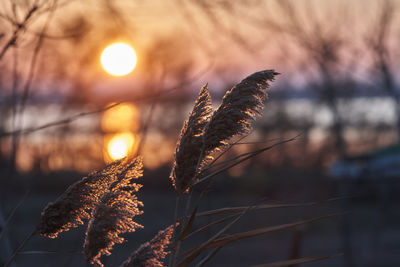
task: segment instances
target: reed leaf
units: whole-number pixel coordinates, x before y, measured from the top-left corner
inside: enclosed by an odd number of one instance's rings
[[[340,214],[332,214],[330,215],[322,216],[300,221],[293,223],[283,224],[275,226],[266,227],[260,228],[253,230],[235,234],[225,237],[217,239],[211,240],[211,239],[196,247],[187,251],[182,255],[188,255],[182,261],[179,266],[181,267],[186,266],[191,262],[204,251],[211,248],[215,247],[224,246],[230,243],[243,239],[258,236],[270,232],[286,229],[292,228],[297,226],[313,222],[319,220],[336,216]]]
[[[332,255],[325,256],[311,257],[306,257],[295,259],[289,260],[285,260],[271,263],[256,265],[250,266],[253,267],[276,267],[293,266],[299,264],[313,262],[317,261],[324,260],[340,256],[344,255],[342,254],[336,254]]]
[[[197,205],[192,214],[190,218],[182,232],[182,233],[178,239],[179,240],[184,240],[188,234],[193,224],[197,213],[198,207]]]
[[[198,263],[195,267],[200,267],[204,265],[205,264],[223,248],[223,246],[221,246],[216,248],[212,251]]]
[[[212,237],[202,244],[184,253],[183,255],[191,254],[182,260],[178,265],[178,267],[184,267],[191,263],[191,262],[205,250],[207,249],[207,245],[211,243],[223,234],[233,226],[236,222],[240,220],[240,219],[247,211],[248,210],[244,211],[240,214],[232,221],[227,225],[215,234]]]
[[[296,139],[297,137],[298,136],[291,138],[274,144],[267,147],[266,147],[249,152],[245,153],[246,155],[245,157],[240,158],[241,157],[239,154],[238,158],[239,156],[240,159],[229,164],[205,176],[201,178],[193,184],[195,185],[199,183],[201,183],[209,179],[214,176],[215,176],[231,168],[247,160],[254,157],[263,152],[271,149],[279,145],[290,142]]]
[[[233,219],[240,216],[240,214],[233,214],[214,221],[203,226],[195,230],[186,236],[185,237],[184,239],[186,239],[197,233],[202,231],[212,226],[222,223],[231,219]]]
[[[264,209],[284,208],[299,207],[309,206],[318,204],[318,202],[308,202],[310,203],[290,204],[267,204],[259,205],[255,207],[249,206],[233,207],[228,207],[212,210],[201,212],[197,214],[197,217],[205,216],[218,215],[228,213],[236,212],[240,212],[248,209],[251,207],[255,210]]]

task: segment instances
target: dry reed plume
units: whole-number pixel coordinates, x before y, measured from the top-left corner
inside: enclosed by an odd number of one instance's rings
[[[206,85],[202,87],[193,109],[189,116],[188,120],[185,121],[178,139],[175,155],[174,165],[172,169],[170,177],[177,192],[180,194],[184,193],[186,189],[190,186],[192,180],[196,173],[199,162],[199,158],[201,157],[203,144],[203,139],[205,128],[211,117],[212,112],[211,101],[211,97],[208,90],[208,86]]]
[[[191,185],[195,179],[198,168],[205,164],[206,161],[211,158],[210,154],[226,145],[230,138],[236,135],[244,134],[250,131],[251,127],[251,123],[260,113],[263,108],[264,102],[267,98],[266,90],[269,86],[268,82],[274,80],[274,76],[279,74],[273,70],[265,70],[252,74],[243,80],[227,92],[224,96],[221,105],[212,115],[211,100],[207,85],[202,88],[191,113],[188,120],[183,125],[180,136],[177,143],[174,165],[172,169],[170,177],[172,180],[175,188],[179,195],[185,192]]]
[[[139,208],[144,204],[137,199],[135,193],[143,186],[132,182],[132,181],[142,176],[143,163],[141,158],[136,158],[133,163],[132,167],[121,175],[110,187],[109,192],[104,195],[97,206],[92,213],[88,228],[86,234],[86,238],[84,244],[84,254],[89,262],[98,266],[103,266],[99,259],[103,255],[110,255],[112,249],[115,244],[124,242],[126,240],[120,234],[134,231],[139,228],[144,227],[134,221],[134,217],[143,213]]]
[[[269,88],[268,82],[274,80],[274,76],[280,74],[272,70],[263,70],[255,73],[249,76],[225,93],[220,107],[215,111],[205,132],[205,155],[207,155],[216,149],[218,149],[226,145],[229,139],[236,135],[244,134],[249,132],[251,128],[251,123],[256,117],[261,115],[260,113],[264,106],[264,102],[267,98],[266,90]]]
[[[121,267],[146,267],[151,266],[156,267],[160,267],[164,266],[162,260],[170,253],[166,250],[170,244],[173,233],[177,225],[172,225],[161,231],[151,240],[143,244],[135,251],[131,255],[124,263],[122,263]]]
[[[42,235],[51,238],[56,238],[60,232],[67,231],[71,228],[77,227],[85,222],[84,220],[90,219],[90,213],[98,203],[103,195],[107,192],[108,188],[117,178],[120,173],[126,171],[131,166],[131,162],[126,160],[119,160],[107,165],[104,169],[90,173],[88,176],[83,178],[69,187],[55,202],[51,202],[46,206],[41,215],[40,222],[36,230]]]

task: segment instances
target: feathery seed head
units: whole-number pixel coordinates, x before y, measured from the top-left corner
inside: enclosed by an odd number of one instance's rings
[[[109,193],[103,200],[101,204],[95,209],[93,218],[90,220],[84,244],[84,252],[85,256],[90,263],[99,266],[103,266],[100,260],[101,255],[111,255],[111,250],[115,244],[124,242],[125,240],[120,234],[128,232],[133,232],[140,228],[144,227],[132,220],[134,217],[143,213],[144,212],[138,209],[144,204],[138,200],[137,197],[124,190],[117,190],[117,192]]]
[[[180,194],[184,193],[191,185],[195,176],[199,161],[202,153],[203,145],[203,137],[205,128],[209,121],[212,113],[211,98],[207,85],[202,87],[193,109],[189,116],[189,119],[184,122],[177,144],[175,155],[174,165],[171,172],[170,177],[177,192]]]
[[[168,254],[167,248],[170,245],[172,236],[175,229],[178,225],[178,222],[176,225],[172,225],[161,231],[150,241],[143,244],[135,251],[131,255],[124,263],[122,263],[121,267],[148,267],[146,266],[160,267],[164,266],[162,261]]]
[[[247,77],[227,92],[224,96],[220,107],[215,111],[205,132],[205,156],[226,145],[229,139],[236,135],[248,133],[251,128],[251,124],[254,119],[261,114],[264,102],[267,98],[266,90],[269,86],[268,82],[274,80],[274,76],[279,74],[272,70],[266,70],[257,72]]]
[[[171,173],[170,177],[178,194],[184,193],[192,184],[196,178],[197,172],[212,158],[211,154],[225,146],[232,136],[248,133],[250,131],[252,122],[256,117],[260,115],[263,108],[264,102],[267,98],[266,90],[269,86],[268,82],[274,80],[274,76],[279,74],[272,70],[264,70],[250,75],[235,86],[226,93],[219,108],[213,112],[211,105],[211,98],[208,91],[207,85],[202,88],[191,113],[188,120],[184,124],[177,145],[174,164]]]
[[[131,181],[138,178],[142,175],[142,168],[143,166],[141,158],[136,158],[129,166],[129,170],[122,172],[118,179],[109,186],[109,192],[102,197],[97,207],[93,210],[86,234],[84,245],[84,254],[89,262],[98,266],[103,266],[100,260],[101,255],[110,255],[112,247],[117,243],[121,243],[125,240],[120,234],[137,231],[136,229],[144,227],[134,221],[134,217],[143,213],[139,208],[143,206],[142,202],[138,200],[135,194],[142,186]]]
[[[120,173],[124,171],[129,165],[129,161],[124,160],[120,160],[111,163],[101,170],[93,172],[72,185],[54,202],[49,203],[42,212],[39,224],[37,228],[38,232],[42,235],[51,238],[56,238],[60,232],[67,231],[71,228],[77,227],[85,222],[84,220],[89,219],[91,211],[97,204],[102,196],[107,190],[111,183],[115,181]]]

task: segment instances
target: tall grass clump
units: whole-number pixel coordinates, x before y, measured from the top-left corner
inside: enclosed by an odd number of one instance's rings
[[[199,203],[207,194],[209,187],[197,187],[198,184],[214,179],[216,175],[279,144],[293,140],[293,138],[222,161],[219,158],[234,145],[232,138],[246,135],[251,131],[253,121],[260,115],[267,97],[267,90],[278,74],[273,70],[264,70],[252,74],[226,92],[218,108],[213,111],[208,85],[202,87],[188,118],[183,124],[177,143],[170,177],[177,196],[174,221],[165,225],[169,225],[152,239],[133,251],[129,258],[123,262],[121,266],[166,266],[166,258],[169,254],[168,266],[185,267],[197,261],[197,267],[206,264],[221,249],[228,244],[240,240],[279,230],[291,228],[331,216],[324,216],[295,222],[228,234],[229,229],[251,210],[292,207],[302,205],[276,204],[271,205],[263,203],[240,207],[223,207],[213,210],[199,211]],[[134,158],[127,158],[113,162],[100,171],[93,172],[72,185],[54,202],[49,203],[42,212],[39,223],[35,230],[15,252],[6,265],[8,266],[29,238],[36,234],[55,239],[62,232],[81,225],[88,221],[86,233],[83,244],[83,253],[88,263],[98,266],[104,266],[101,260],[103,255],[110,255],[115,245],[126,241],[124,234],[146,227],[136,222],[136,217],[143,213],[143,204],[136,195],[142,185],[136,181],[143,176],[143,159],[139,156]],[[197,234],[217,225],[224,225],[207,240],[202,242],[194,240],[197,244],[191,248],[184,242]],[[291,260],[291,264],[315,261],[326,257],[310,257]],[[198,217],[210,217],[208,224],[199,224]],[[192,203],[192,193],[197,190],[200,195],[197,201]],[[287,261],[275,263],[275,266],[286,266]],[[224,216],[214,220],[215,215]],[[194,230],[194,225],[199,226]]]

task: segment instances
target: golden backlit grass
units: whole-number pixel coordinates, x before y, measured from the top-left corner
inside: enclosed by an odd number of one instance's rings
[[[225,207],[213,210],[198,212],[200,202],[207,194],[209,188],[200,189],[200,196],[197,202],[192,203],[192,193],[200,182],[212,179],[217,174],[278,145],[294,139],[285,140],[271,146],[245,153],[228,161],[213,165],[212,158],[230,149],[229,143],[232,137],[245,135],[250,132],[254,119],[261,114],[267,95],[266,91],[277,74],[274,70],[265,70],[250,75],[226,93],[217,109],[213,110],[207,84],[202,88],[188,119],[184,123],[178,140],[170,178],[177,195],[177,204],[175,210],[175,221],[159,233],[152,239],[133,251],[129,258],[123,262],[120,266],[166,266],[165,259],[170,252],[169,266],[187,266],[195,262],[200,266],[205,264],[221,249],[229,243],[275,231],[292,228],[297,226],[333,216],[329,215],[274,226],[264,227],[227,235],[229,229],[251,210],[292,207],[297,205],[270,205],[261,203],[243,207]],[[49,203],[42,212],[39,224],[33,234],[28,239],[37,233],[50,238],[57,238],[61,232],[83,225],[85,221],[89,221],[83,247],[83,254],[88,262],[96,266],[103,266],[102,259],[103,255],[111,255],[115,245],[126,242],[125,233],[134,232],[144,227],[136,222],[135,217],[143,213],[143,204],[135,195],[142,186],[136,181],[143,176],[143,164],[141,156],[133,158],[126,158],[112,162],[100,171],[93,172],[72,185],[54,202]],[[188,239],[193,238],[195,234],[216,225],[224,225],[207,240],[181,253],[182,244]],[[231,213],[227,216],[213,220],[193,230],[197,217],[219,215]],[[301,263],[328,258],[324,256],[298,259],[290,261],[280,262],[284,265],[290,263]],[[187,192],[184,208],[179,206],[179,199]],[[5,266],[8,266],[26,242],[24,241]],[[212,166],[218,166],[217,170],[209,171]],[[310,205],[310,203],[298,205]],[[178,217],[178,213],[184,216]]]

